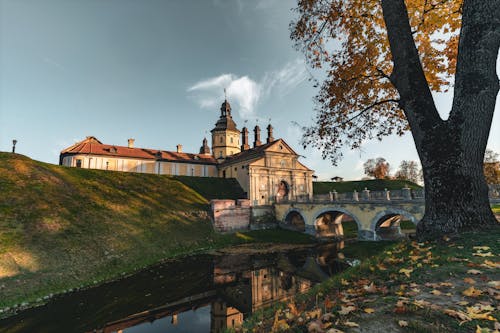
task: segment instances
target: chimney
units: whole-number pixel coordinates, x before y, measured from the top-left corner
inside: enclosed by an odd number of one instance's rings
[[[273,142],[274,141],[273,132],[273,128],[271,124],[270,123],[267,127],[267,143]]]
[[[260,129],[258,125],[256,125],[254,129],[254,135],[255,139],[254,144],[254,148],[261,145],[260,136]]]
[[[245,126],[242,130],[242,140],[241,151],[247,150],[251,148],[250,147],[248,143],[248,130]]]
[[[177,147],[177,153],[182,153],[182,146],[183,145],[179,144],[175,147]]]
[[[134,148],[134,144],[135,140],[136,139],[130,138],[128,140],[128,148]]]

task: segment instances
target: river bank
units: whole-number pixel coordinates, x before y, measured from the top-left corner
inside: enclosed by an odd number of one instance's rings
[[[361,265],[347,270],[292,301],[255,313],[244,325],[243,332],[327,332],[331,333],[348,332],[498,332],[500,316],[499,304],[500,298],[500,242],[498,238],[498,228],[488,233],[468,233],[453,239],[446,238],[440,241],[427,243],[403,242],[393,245],[383,253],[361,263]]]
[[[136,271],[165,259],[243,243],[260,242],[310,242],[309,236],[281,231],[258,232],[246,234],[221,235],[214,232],[210,221],[208,201],[213,197],[237,198],[243,193],[235,179],[188,177],[173,177],[144,174],[70,168],[39,162],[18,154],[0,153],[0,259],[0,309],[27,307],[45,302],[54,294],[98,284]]]
[[[181,247],[173,248],[167,244],[150,251],[146,257],[142,248],[134,252],[123,253],[118,255],[109,255],[102,258],[102,264],[97,266],[86,265],[87,272],[77,277],[72,273],[75,267],[65,267],[68,272],[47,270],[30,274],[21,274],[11,278],[1,280],[0,291],[0,319],[4,318],[26,309],[44,304],[54,297],[79,290],[83,290],[116,280],[126,278],[143,270],[147,270],[149,266],[160,264],[171,259],[182,258],[205,253],[219,254],[230,253],[265,253],[310,247],[316,244],[315,240],[307,235],[287,230],[276,229],[272,230],[261,230],[222,235],[214,233],[210,234],[210,238],[205,239],[190,247]]]

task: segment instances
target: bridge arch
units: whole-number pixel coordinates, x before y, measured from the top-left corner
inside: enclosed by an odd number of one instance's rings
[[[357,227],[357,231],[363,230],[362,224],[358,217],[347,209],[340,207],[332,206],[321,209],[315,213],[312,222],[314,223],[314,227],[317,236],[321,237],[344,236],[344,231],[342,225],[342,221],[344,216],[346,215],[352,218]]]
[[[283,223],[285,227],[293,230],[305,232],[306,230],[306,225],[307,221],[305,217],[301,211],[299,209],[295,208],[290,208],[284,215]]]
[[[414,216],[415,215],[405,210],[393,207],[388,209],[380,212],[375,215],[370,224],[370,229],[374,234],[376,239],[382,240],[387,239],[393,239],[402,236],[400,225],[401,217],[407,218],[410,221],[416,226],[420,220]]]

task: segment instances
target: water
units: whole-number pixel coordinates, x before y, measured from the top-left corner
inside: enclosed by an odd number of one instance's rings
[[[318,245],[312,248],[266,254],[199,255],[171,261],[158,265],[121,280],[105,284],[94,288],[57,297],[44,306],[27,310],[0,322],[0,332],[116,332],[137,333],[170,332],[218,332],[227,328],[236,327],[254,311],[308,290],[315,284],[347,268],[348,264],[338,259],[337,254],[342,243]]]

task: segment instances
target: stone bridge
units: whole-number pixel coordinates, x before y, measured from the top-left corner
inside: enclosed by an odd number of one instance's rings
[[[284,228],[301,231],[319,237],[341,237],[345,234],[342,222],[352,222],[356,224],[358,233],[358,239],[367,240],[393,239],[402,235],[400,221],[411,221],[415,226],[424,215],[425,205],[422,191],[412,191],[408,188],[397,191],[370,191],[366,189],[364,191],[342,194],[332,192],[326,195],[315,196],[313,201],[307,202],[283,202],[274,204],[276,218]]]
[[[371,240],[394,239],[402,236],[400,221],[410,221],[415,227],[422,218],[425,211],[424,190],[412,190],[406,187],[400,190],[370,191],[365,188],[362,192],[342,193],[331,192],[325,195],[315,195],[312,201],[306,199],[301,202],[300,198],[292,202],[274,203],[275,216],[281,227],[304,232],[319,237],[344,237],[344,231],[343,222],[354,222],[357,228],[358,239],[365,240]],[[489,198],[491,203],[498,203],[500,199],[500,188],[490,188]]]

